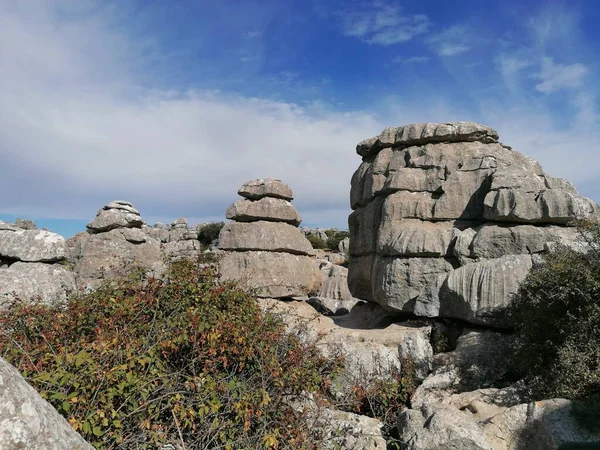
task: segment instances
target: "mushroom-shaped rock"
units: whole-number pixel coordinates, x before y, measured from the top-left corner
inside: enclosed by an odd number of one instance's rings
[[[240,222],[250,222],[263,220],[270,221],[285,222],[295,226],[300,224],[302,219],[294,206],[289,201],[281,199],[269,197],[265,197],[257,201],[245,200],[238,200],[227,209],[226,218]]]
[[[293,200],[293,194],[291,189],[288,185],[277,179],[273,178],[267,178],[265,179],[258,179],[246,182],[238,191],[239,195],[252,200],[258,200],[264,197],[269,197],[278,198],[286,200]]]
[[[88,223],[86,227],[89,233],[93,234],[98,233],[107,232],[114,229],[123,228],[141,228],[144,223],[139,213],[131,203],[123,201],[112,201],[99,210],[95,219]]]

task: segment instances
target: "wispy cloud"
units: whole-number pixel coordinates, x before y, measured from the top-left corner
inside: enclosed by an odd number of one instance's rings
[[[399,6],[382,2],[376,2],[370,8],[357,10],[347,11],[341,14],[342,31],[345,35],[356,37],[367,43],[386,46],[407,42],[417,36],[425,34],[429,31],[431,24],[427,16],[422,14],[413,15],[405,14]]]
[[[248,39],[255,39],[263,35],[263,31],[257,30],[253,30],[244,34],[244,37]]]
[[[542,58],[541,71],[537,74],[537,78],[542,81],[535,86],[538,91],[548,93],[563,89],[574,88],[581,86],[585,77],[589,74],[589,69],[585,65],[578,63],[567,65],[556,64],[551,57]]]
[[[427,42],[433,51],[441,56],[455,56],[464,53],[470,49],[468,28],[465,26],[457,25],[445,29],[427,38]]]
[[[426,56],[415,56],[406,58],[400,56],[393,59],[394,64],[395,63],[402,64],[417,64],[424,63],[430,61],[431,58]]]

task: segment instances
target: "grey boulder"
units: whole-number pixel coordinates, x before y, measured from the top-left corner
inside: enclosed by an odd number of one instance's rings
[[[290,201],[293,200],[293,194],[291,189],[288,185],[277,179],[273,178],[268,178],[264,179],[258,179],[246,182],[242,186],[238,191],[238,195],[254,200],[258,200],[264,197],[269,197],[278,198]]]
[[[226,218],[241,222],[252,222],[262,220],[284,222],[297,226],[301,223],[301,218],[296,209],[289,201],[277,198],[265,197],[254,202],[246,199],[237,201],[228,208],[226,212]]]
[[[37,393],[34,388],[30,386],[14,367],[0,357],[0,450],[93,450],[92,446],[85,441],[56,410]]]
[[[56,233],[43,230],[18,230],[13,231],[7,230],[0,230],[0,258],[12,259],[27,262],[57,262],[66,259],[67,253],[67,246],[64,238]]]
[[[314,253],[312,246],[303,233],[297,228],[284,222],[257,221],[248,223],[242,222],[233,222],[226,224],[220,232],[218,248],[225,250],[248,251],[252,250],[263,251],[284,252],[302,255],[308,255]]]
[[[75,279],[73,272],[62,265],[58,264],[53,265],[40,263],[30,263],[16,262],[8,267],[0,270],[0,308],[4,308],[14,301],[27,303],[40,301],[45,304],[52,305],[65,304],[70,294],[76,291]]]

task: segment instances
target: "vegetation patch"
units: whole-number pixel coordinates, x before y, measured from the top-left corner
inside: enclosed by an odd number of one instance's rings
[[[325,392],[340,368],[341,361],[325,359],[314,345],[301,343],[295,336],[286,333],[283,324],[272,315],[262,313],[254,299],[233,285],[217,282],[212,266],[179,261],[172,264],[166,280],[146,279],[139,274],[117,284],[107,285],[92,293],[73,298],[65,310],[41,305],[16,306],[0,315],[0,353],[21,371],[29,382],[96,448],[158,448],[167,444],[180,448],[319,448],[320,436],[306,424],[306,411],[294,410],[289,400],[307,393],[319,395]]]
[[[198,239],[202,245],[206,248],[210,246],[213,242],[219,238],[219,234],[221,230],[224,226],[224,222],[217,222],[208,224],[199,229],[198,234]]]
[[[583,425],[593,422],[598,423],[598,413],[600,394],[600,226],[596,223],[580,223],[581,237],[587,244],[587,251],[582,252],[566,247],[559,247],[553,252],[545,256],[542,264],[534,268],[520,288],[510,310],[510,318],[517,332],[517,342],[515,352],[515,365],[531,387],[533,399],[560,397],[577,400],[574,413]]]

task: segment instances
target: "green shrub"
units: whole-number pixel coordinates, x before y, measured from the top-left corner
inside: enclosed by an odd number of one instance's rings
[[[206,247],[210,246],[214,241],[218,239],[220,231],[225,226],[224,222],[217,222],[215,223],[211,223],[204,226],[198,231],[198,239],[203,246]]]
[[[600,226],[596,224],[579,224],[582,235],[588,243],[589,249],[585,254],[565,247],[559,247],[553,252],[544,257],[543,264],[534,268],[520,288],[509,311],[511,320],[517,332],[517,342],[515,350],[516,367],[532,387],[532,396],[538,398],[561,397],[586,401],[598,396],[600,392]]]
[[[341,241],[347,237],[349,237],[349,232],[347,231],[336,231],[329,236],[329,234],[328,233],[327,247],[332,251],[336,252],[338,251],[338,247]]]
[[[256,301],[234,285],[219,282],[211,265],[178,260],[169,267],[168,277],[162,280],[135,275],[121,282],[105,285],[95,292],[73,298],[65,309],[40,305],[16,306],[0,314],[0,354],[19,369],[30,383],[96,448],[126,448],[155,449],[170,443],[177,448],[229,448],[233,449],[264,448],[319,448],[320,437],[307,425],[306,412],[294,409],[288,400],[305,392],[318,394],[326,391],[342,365],[339,359],[329,360],[321,356],[315,345],[305,344],[286,332],[282,322],[270,314],[261,312]]]
[[[309,234],[306,236],[308,240],[311,244],[314,249],[326,249],[327,247],[327,242],[315,235]]]

